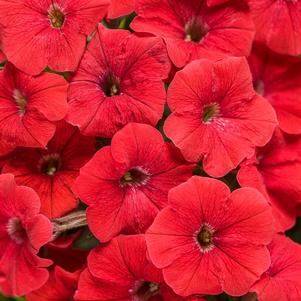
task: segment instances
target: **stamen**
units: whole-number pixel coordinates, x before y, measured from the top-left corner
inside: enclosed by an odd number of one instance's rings
[[[194,42],[198,43],[199,42],[205,37],[208,32],[208,30],[207,25],[202,22],[198,19],[195,18],[186,23],[185,28],[185,38],[184,36],[185,41]]]
[[[62,164],[61,159],[59,154],[55,153],[54,154],[50,154],[43,156],[39,162],[38,167],[39,170],[44,174],[50,176],[54,176],[60,169]]]
[[[111,97],[113,96],[120,95],[120,81],[117,77],[110,73],[105,76],[101,85],[104,92],[107,97]]]
[[[199,246],[202,252],[207,252],[213,249],[214,247],[213,239],[215,230],[211,226],[207,224],[203,224],[198,232],[197,234],[196,232],[196,239]]]
[[[135,167],[126,172],[120,180],[121,187],[122,186],[136,186],[134,187],[146,185],[150,178],[150,174],[147,171],[140,167]]]
[[[48,17],[52,26],[52,27],[57,28],[61,28],[63,25],[65,20],[65,16],[61,9],[60,9],[58,5],[54,4],[50,7],[48,15]]]

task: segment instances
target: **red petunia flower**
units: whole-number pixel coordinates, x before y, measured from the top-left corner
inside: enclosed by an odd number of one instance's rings
[[[40,0],[36,1],[26,0],[17,1],[13,0],[0,0],[0,23],[4,24],[3,37],[3,49],[9,61],[13,63],[16,67],[29,74],[38,74],[47,66],[58,71],[75,71],[86,46],[87,35],[91,34],[96,27],[97,23],[101,21],[105,14],[109,4],[109,0]]]
[[[39,289],[27,295],[26,298],[27,301],[62,301],[73,300],[74,294],[77,289],[79,277],[81,272],[80,270],[72,273],[65,270],[58,266],[56,266],[54,270],[50,272],[49,280],[46,283],[46,284]]]
[[[259,192],[251,188],[242,188],[231,193],[228,187],[222,182],[215,179],[198,177],[194,176],[185,183],[180,185],[169,192],[169,206],[163,209],[157,216],[146,234],[146,241],[151,260],[159,268],[163,268],[163,273],[166,283],[171,286],[176,293],[183,296],[199,293],[204,294],[218,294],[224,291],[229,294],[235,296],[246,294],[254,282],[259,279],[263,272],[267,270],[270,264],[270,258],[266,245],[271,241],[273,233],[273,219],[270,206]]]
[[[45,73],[37,77],[33,77],[19,71],[10,64],[6,64],[4,70],[0,71],[0,135],[1,139],[0,146],[1,156],[17,146],[32,147],[39,147],[44,148],[54,134],[56,126],[54,122],[64,118],[67,110],[67,83],[62,76],[49,73]]]
[[[77,72],[69,88],[69,111],[67,117],[67,121],[74,125],[79,126],[83,134],[105,137],[111,137],[120,129],[129,122],[140,122],[155,125],[163,115],[166,94],[162,80],[168,77],[170,64],[164,44],[160,38],[144,37],[138,37],[125,30],[108,30],[104,26],[99,25],[97,34],[88,46]]]
[[[263,148],[257,150],[256,155],[241,164],[237,177],[239,184],[243,187],[253,187],[260,191],[272,205],[273,213],[275,218],[277,231],[283,231],[289,229],[294,225],[298,206],[301,202],[301,141],[290,144],[286,143],[280,132],[277,131],[273,138],[268,145]]]
[[[91,245],[88,246],[87,236],[82,235],[84,231],[81,229],[73,233],[74,229],[70,234],[65,232],[60,236],[53,241],[44,246],[44,254],[46,254],[48,259],[52,260],[55,267],[58,267],[63,270],[57,278],[61,278],[65,276],[61,274],[65,274],[66,277],[73,278],[78,274],[78,271],[82,271],[86,267],[87,259]],[[80,240],[84,242],[85,246],[89,247],[84,249],[77,244]],[[55,225],[54,223],[54,234],[55,232]],[[62,275],[62,277],[59,276]]]
[[[73,298],[78,286],[79,276],[86,266],[87,262],[88,251],[75,248],[74,245],[83,231],[80,230],[67,236],[66,233],[43,247],[43,254],[47,256],[47,258],[53,261],[53,265],[51,268],[48,281],[39,289],[30,293],[26,297],[26,301],[65,301],[74,300]],[[55,225],[54,227],[54,233],[55,231]]]
[[[71,188],[76,178],[79,174],[79,170],[92,156],[95,151],[95,140],[91,137],[85,137],[80,134],[77,128],[73,127],[62,121],[57,126],[57,130],[54,136],[47,145],[47,149],[43,150],[34,148],[23,148],[17,149],[10,159],[3,167],[3,172],[15,174],[17,184],[29,186],[36,190],[41,199],[41,212],[49,217],[53,218],[61,216],[76,208],[78,204],[78,200]]]
[[[236,167],[245,158],[253,155],[256,146],[263,146],[269,141],[273,133],[276,123],[275,113],[270,104],[263,98],[255,94],[252,84],[252,80],[248,65],[244,58],[228,58],[215,62],[203,60],[194,61],[177,73],[168,90],[168,104],[172,112],[165,122],[164,129],[167,135],[182,152],[185,158],[189,161],[195,162],[203,158],[203,166],[205,171],[212,176],[219,177],[223,176]]]
[[[267,99],[273,106],[276,111],[281,130],[289,134],[301,134],[301,62],[299,58],[298,58],[277,54],[271,51],[262,44],[256,43],[255,42],[251,56],[248,59],[253,76],[254,87],[256,91]]]
[[[79,283],[79,288],[76,295],[76,300],[90,300],[141,301],[182,301],[184,299],[176,295],[164,282],[161,271],[154,266],[148,259],[144,235],[136,235],[132,236],[120,236],[115,238],[108,244],[92,250],[88,258],[88,268],[81,275]],[[194,300],[204,300],[199,298]]]
[[[250,290],[257,293],[259,301],[272,301],[276,300],[287,301],[301,300],[301,246],[295,243],[285,236],[277,235],[268,247],[271,255],[271,265],[261,278]]]
[[[13,176],[9,174],[0,175],[0,200],[1,204],[0,209],[0,259],[0,270],[1,278],[0,283],[1,291],[8,295],[21,295],[26,294],[41,287],[48,280],[48,271],[44,268],[51,264],[50,260],[41,258],[37,256],[38,250],[52,238],[52,226],[49,220],[43,215],[39,214],[40,201],[37,194],[30,188],[22,186],[16,186]]]
[[[111,0],[111,3],[108,10],[108,15],[107,15],[109,19],[113,19],[124,16],[128,15],[134,11],[135,7],[135,1],[137,0]]]
[[[164,141],[159,131],[148,125],[138,124],[129,124],[121,130],[113,137],[111,146],[100,149],[91,160],[81,170],[75,186],[80,197],[88,206],[87,213],[88,223],[95,236],[103,242],[108,241],[120,233],[134,234],[143,232],[149,227],[159,210],[167,205],[167,194],[170,189],[187,180],[192,174],[194,166],[181,161],[175,157],[174,153]]]
[[[203,58],[219,58],[231,55],[236,56],[245,56],[250,53],[254,32],[253,24],[248,11],[235,2],[225,5],[212,8],[208,7],[205,0],[193,0],[189,1],[175,0],[171,1],[167,0],[136,0],[136,10],[138,15],[131,24],[131,28],[138,32],[147,32],[164,38],[170,58],[177,67],[181,67],[193,60]]]
[[[248,2],[253,19],[255,23],[256,31],[255,39],[259,41],[265,42],[268,47],[279,53],[293,55],[295,56],[301,54],[301,2],[297,0],[283,0],[279,1],[271,0],[248,0]]]

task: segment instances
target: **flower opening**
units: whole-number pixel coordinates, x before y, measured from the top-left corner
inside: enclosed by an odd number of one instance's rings
[[[203,252],[207,252],[211,250],[214,246],[213,241],[213,237],[214,231],[212,227],[210,225],[204,224],[200,229],[200,230],[197,234],[197,241],[200,247]]]
[[[145,185],[148,181],[150,177],[150,175],[143,169],[139,167],[135,167],[126,172],[120,180],[121,186],[140,186]]]
[[[102,88],[104,92],[107,97],[111,97],[113,96],[120,95],[120,80],[115,76],[111,73],[110,73],[105,76],[102,86]]]
[[[217,117],[220,113],[220,109],[218,104],[216,103],[210,103],[212,104],[205,105],[203,109],[202,119],[204,123],[209,123],[211,122],[213,118]]]
[[[134,296],[134,300],[137,301],[146,301],[150,299],[154,296],[160,293],[160,285],[154,282],[142,281],[137,281],[134,286],[135,287],[128,292]]]
[[[6,227],[7,232],[12,240],[14,240],[17,244],[21,244],[25,241],[27,236],[26,231],[23,227],[22,223],[20,219],[16,217],[13,217],[9,219],[7,224]]]
[[[44,174],[50,176],[54,176],[56,172],[57,172],[60,170],[61,166],[61,160],[59,154],[55,154],[57,153],[54,154],[46,155],[41,158],[39,165],[39,170]]]
[[[198,19],[195,18],[186,23],[185,28],[185,41],[198,42],[199,42],[205,37],[208,32],[207,26],[198,20]]]
[[[52,4],[52,5],[49,10],[48,17],[50,21],[52,27],[57,28],[61,28],[63,25],[65,20],[65,16],[61,9],[55,4]]]

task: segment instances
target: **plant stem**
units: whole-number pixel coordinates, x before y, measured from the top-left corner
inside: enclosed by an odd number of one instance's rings
[[[53,235],[52,240],[54,240],[61,234],[69,230],[79,228],[87,225],[86,212],[85,210],[83,210],[79,211],[73,212],[63,217],[52,220],[53,228]]]

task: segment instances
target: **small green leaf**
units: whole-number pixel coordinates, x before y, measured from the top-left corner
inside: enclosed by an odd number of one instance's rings
[[[87,251],[92,249],[98,246],[100,243],[94,236],[88,228],[85,228],[82,233],[81,236],[74,241],[73,246],[76,249],[85,250]]]

